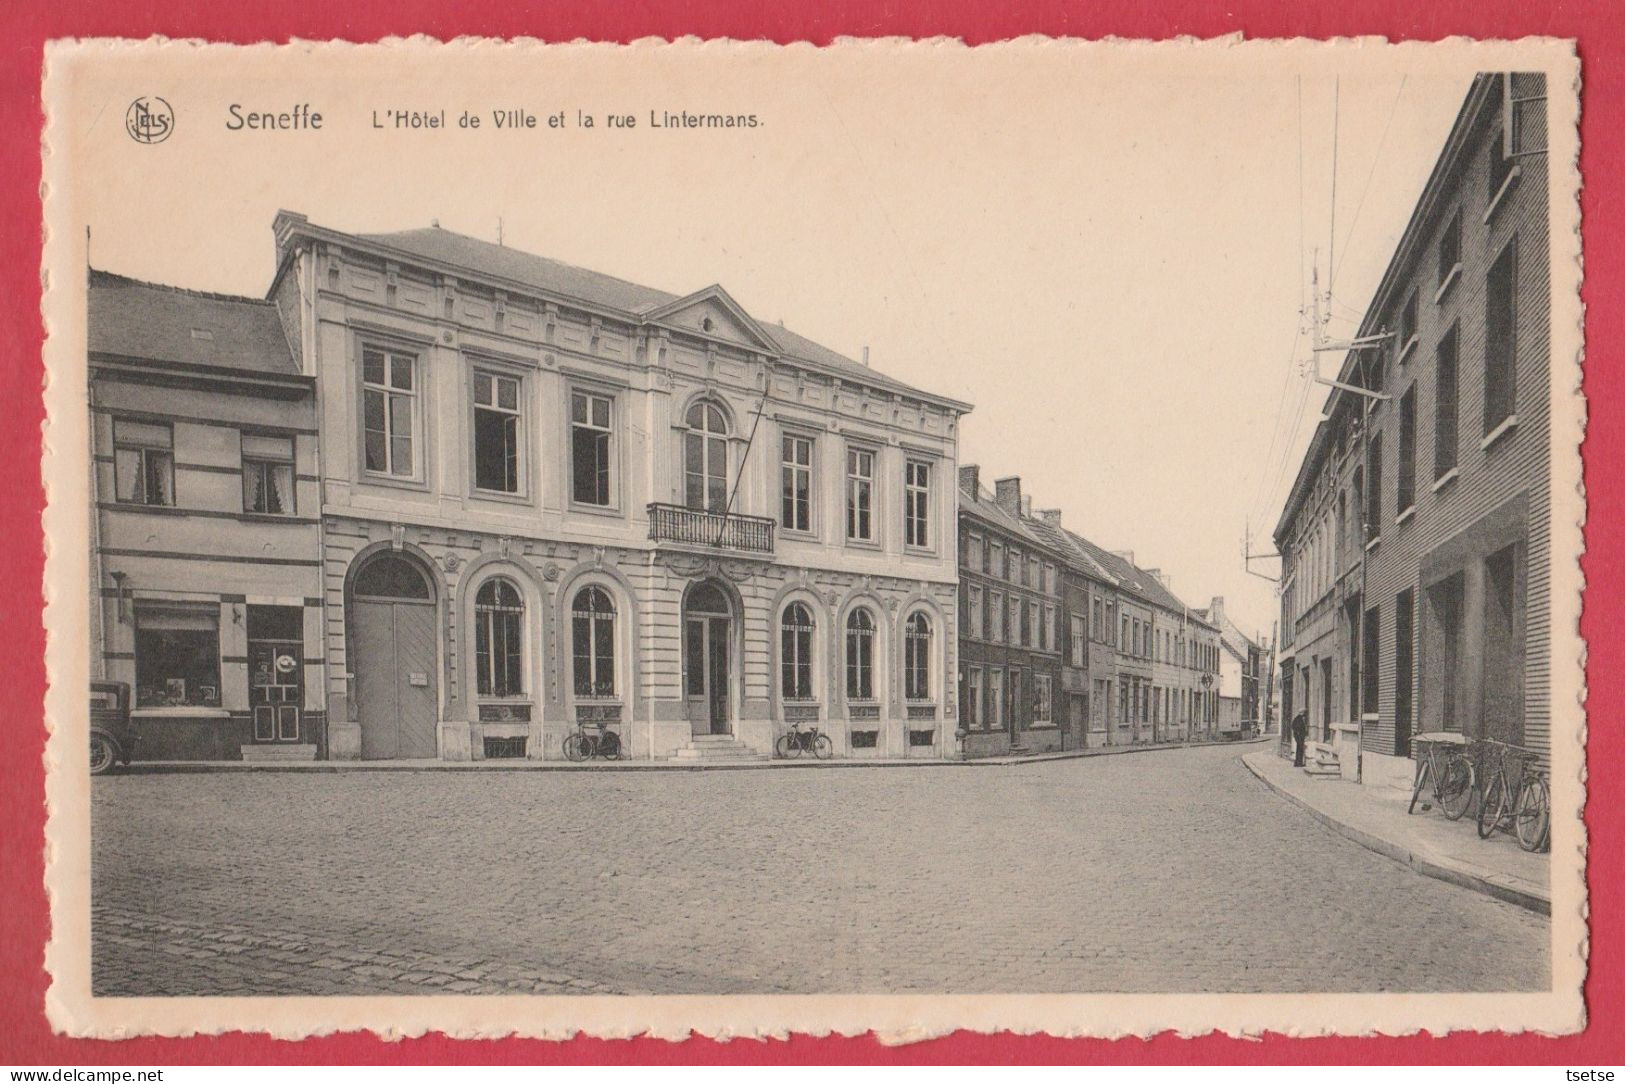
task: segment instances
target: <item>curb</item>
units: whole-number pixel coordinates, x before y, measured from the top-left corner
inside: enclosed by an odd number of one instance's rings
[[[1551,897],[1525,888],[1495,873],[1477,874],[1455,862],[1425,857],[1399,843],[1373,834],[1342,821],[1277,785],[1243,757],[1240,761],[1252,775],[1274,793],[1311,815],[1315,819],[1338,834],[1368,849],[1409,867],[1420,874],[1457,885],[1549,917],[1551,913]]]
[[[193,761],[139,761],[118,767],[114,775],[141,775],[231,773],[313,774],[320,775],[353,773],[624,772],[674,772],[925,768],[936,767],[1012,767],[1086,758],[1187,749],[1222,747],[1244,748],[1268,740],[1269,736],[1239,741],[1223,741],[1108,747],[1016,757],[1001,757],[964,760],[935,758],[806,760],[751,760],[735,763],[683,763],[667,761],[627,761],[606,763],[545,761],[414,761],[314,761],[292,762]]]

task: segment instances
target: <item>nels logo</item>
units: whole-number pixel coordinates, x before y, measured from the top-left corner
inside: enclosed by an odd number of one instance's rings
[[[172,133],[175,123],[173,111],[168,102],[158,96],[143,96],[133,101],[127,110],[125,124],[128,134],[139,143],[152,144],[163,142]]]

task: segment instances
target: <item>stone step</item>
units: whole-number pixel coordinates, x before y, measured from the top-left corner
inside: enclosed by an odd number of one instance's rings
[[[314,744],[260,745],[251,744],[241,746],[241,757],[246,762],[259,762],[315,761],[317,748]]]

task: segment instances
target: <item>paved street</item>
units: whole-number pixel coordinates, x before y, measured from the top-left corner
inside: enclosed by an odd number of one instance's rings
[[[1233,746],[996,767],[731,772],[194,774],[110,777],[94,781],[94,988],[99,995],[406,992],[585,993],[1507,990],[1544,988],[1549,980],[1548,921],[1517,907],[1420,875],[1332,833],[1250,776]]]

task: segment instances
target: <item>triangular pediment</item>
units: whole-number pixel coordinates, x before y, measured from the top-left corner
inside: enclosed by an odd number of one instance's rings
[[[777,345],[745,310],[719,285],[714,285],[643,314],[646,321],[670,328],[758,350],[777,353]]]

